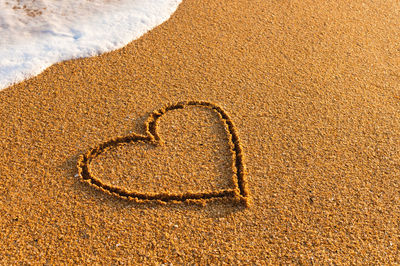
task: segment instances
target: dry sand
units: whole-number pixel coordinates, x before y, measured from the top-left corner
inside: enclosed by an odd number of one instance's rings
[[[97,57],[65,62],[52,66],[40,75],[0,92],[0,263],[103,263],[132,262],[149,264],[194,262],[204,264],[326,263],[400,263],[400,6],[398,1],[347,1],[185,0],[171,19],[123,49]],[[202,100],[218,104],[230,114],[242,143],[252,204],[249,208],[232,201],[212,201],[203,206],[191,203],[137,203],[112,196],[79,180],[76,164],[79,156],[104,141],[133,132],[144,134],[144,121],[150,113],[165,104],[183,100]],[[145,192],[162,190],[183,191],[229,187],[230,165],[225,135],[211,113],[186,109],[183,114],[178,110],[160,122],[161,134],[175,143],[158,150],[129,145],[98,157],[92,166],[105,181]]]

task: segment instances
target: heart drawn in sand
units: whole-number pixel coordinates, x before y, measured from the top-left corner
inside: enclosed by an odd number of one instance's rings
[[[78,173],[82,180],[93,186],[107,193],[123,198],[133,200],[140,202],[147,201],[158,201],[163,203],[173,201],[177,202],[192,201],[200,201],[215,199],[230,199],[248,204],[249,194],[247,188],[246,174],[243,159],[243,155],[241,145],[233,123],[225,111],[220,107],[212,103],[199,101],[189,101],[166,105],[160,109],[152,112],[147,119],[145,123],[146,135],[141,135],[133,133],[123,137],[117,137],[98,145],[79,157],[77,165],[78,169]],[[90,169],[91,162],[99,155],[115,147],[129,143],[138,142],[146,143],[155,147],[163,145],[162,137],[158,134],[158,122],[161,117],[171,110],[183,109],[189,106],[193,106],[207,108],[217,113],[221,121],[225,126],[225,130],[228,137],[228,142],[232,156],[233,180],[234,188],[220,190],[201,192],[194,192],[172,193],[167,192],[159,193],[148,193],[133,191],[129,191],[122,187],[107,184],[95,176]]]

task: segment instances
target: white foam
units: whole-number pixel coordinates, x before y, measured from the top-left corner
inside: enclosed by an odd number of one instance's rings
[[[28,78],[38,74],[51,65],[60,61],[76,58],[92,56],[122,47],[168,19],[178,6],[182,0],[49,0],[0,0],[0,90]]]

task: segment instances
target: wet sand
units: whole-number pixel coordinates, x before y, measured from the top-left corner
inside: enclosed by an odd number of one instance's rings
[[[171,19],[122,49],[96,57],[64,62],[52,66],[38,76],[0,91],[0,263],[142,263],[256,264],[275,263],[399,263],[400,251],[400,39],[399,4],[395,1],[377,1],[366,4],[361,1],[236,1],[184,0]],[[78,175],[77,161],[80,155],[110,139],[134,133],[145,135],[144,123],[150,113],[166,104],[187,100],[206,101],[222,107],[230,116],[241,142],[251,199],[250,208],[229,199],[184,203],[136,202],[111,195],[82,181]],[[226,135],[217,116],[205,110],[175,110],[160,122],[160,133],[168,142],[160,149],[130,144],[103,154],[92,165],[97,176],[107,182],[147,193],[192,191],[197,192],[235,188],[232,182],[232,160]]]

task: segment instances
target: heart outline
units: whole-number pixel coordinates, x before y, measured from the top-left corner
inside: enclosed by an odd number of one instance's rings
[[[234,125],[227,113],[223,109],[217,105],[209,102],[201,101],[183,101],[172,104],[168,104],[161,108],[152,112],[145,122],[146,135],[142,135],[133,133],[123,137],[116,137],[100,144],[91,149],[86,153],[79,156],[77,163],[78,170],[78,174],[81,180],[109,194],[122,198],[137,201],[135,202],[156,201],[163,203],[169,202],[202,201],[216,199],[231,199],[244,203],[247,207],[249,203],[249,193],[247,187],[247,182],[245,166],[243,160],[243,153],[240,141]],[[169,111],[185,108],[187,106],[194,106],[208,108],[216,112],[219,116],[221,121],[224,125],[232,155],[232,161],[234,188],[204,192],[167,193],[144,193],[133,191],[128,191],[121,187],[109,185],[104,183],[93,175],[90,170],[90,164],[93,159],[108,150],[127,143],[140,142],[158,146],[162,145],[162,139],[158,133],[158,119]]]

